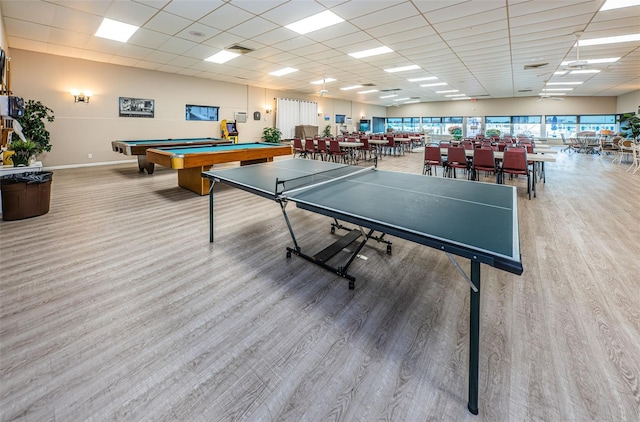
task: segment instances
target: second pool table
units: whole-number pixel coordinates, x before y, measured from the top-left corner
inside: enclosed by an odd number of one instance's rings
[[[160,139],[138,140],[120,140],[112,141],[112,147],[113,151],[121,153],[125,155],[133,156],[137,156],[138,165],[141,172],[145,170],[151,175],[154,171],[154,163],[147,162],[146,154],[146,150],[150,148],[175,147],[181,146],[202,145],[231,144],[232,140],[210,137],[205,137],[201,138],[174,138]]]
[[[209,181],[201,176],[202,171],[208,171],[212,165],[239,161],[243,165],[272,161],[275,156],[291,155],[293,151],[292,146],[288,144],[257,142],[234,144],[180,147],[158,148],[147,149],[146,156],[148,161],[166,167],[178,170],[178,185],[201,195],[207,194],[209,189]]]

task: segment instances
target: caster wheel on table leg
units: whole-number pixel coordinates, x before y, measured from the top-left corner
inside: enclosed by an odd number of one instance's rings
[[[288,251],[286,253],[286,258],[291,258],[291,253],[292,252]]]
[[[392,253],[392,249],[391,245],[387,245],[387,254],[391,255],[390,254]]]
[[[354,290],[355,288],[355,282],[353,281],[349,281],[349,290]]]

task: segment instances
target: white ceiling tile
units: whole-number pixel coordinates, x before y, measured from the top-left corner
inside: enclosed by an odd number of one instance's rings
[[[105,13],[105,17],[133,25],[141,26],[155,15],[159,11],[156,9],[139,3],[120,1],[113,1],[107,12]]]
[[[64,30],[56,28],[51,28],[49,35],[49,42],[61,46],[66,46],[78,48],[84,48],[91,36],[86,34]]]
[[[4,21],[7,32],[11,34],[14,37],[44,42],[48,42],[49,40],[50,27],[39,23],[27,22],[11,18],[5,18]]]
[[[186,28],[191,25],[191,21],[182,17],[160,11],[148,21],[144,24],[144,28],[169,35],[173,35],[182,31]]]
[[[278,28],[278,25],[275,24],[260,17],[255,17],[238,25],[232,27],[227,30],[227,32],[246,38],[251,38],[256,37],[260,35]]]
[[[203,42],[203,44],[209,46],[214,47],[218,49],[223,49],[227,48],[236,44],[241,44],[244,39],[243,37],[226,32],[223,32]]]
[[[191,20],[196,21],[223,5],[225,3],[220,0],[209,0],[205,1],[199,0],[182,0],[178,1],[170,2],[163,8],[163,11]]]
[[[165,52],[177,54],[179,55],[194,48],[198,44],[188,40],[173,37],[168,40],[160,46],[159,45],[158,50]]]
[[[206,25],[219,29],[223,31],[238,25],[254,17],[255,15],[244,10],[227,3],[200,19],[199,22]]]
[[[149,30],[144,28],[139,28],[133,35],[128,42],[130,44],[149,48],[156,49],[170,39],[169,35],[164,34],[154,31]]]

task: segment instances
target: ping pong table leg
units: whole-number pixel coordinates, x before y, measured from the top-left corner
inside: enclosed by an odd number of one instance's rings
[[[468,409],[474,415],[478,415],[478,377],[479,359],[480,303],[480,262],[473,260],[471,262],[471,279],[473,283],[477,288],[477,293],[470,289],[470,334],[469,369],[469,386]]]
[[[214,209],[214,205],[213,190],[215,182],[215,180],[211,180],[210,182],[209,193],[209,215],[210,237],[210,243],[214,243],[214,214],[213,216]]]

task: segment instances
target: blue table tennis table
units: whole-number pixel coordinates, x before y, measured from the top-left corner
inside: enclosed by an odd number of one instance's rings
[[[214,242],[214,185],[220,182],[275,201],[279,203],[294,245],[286,249],[287,258],[296,255],[348,279],[350,289],[354,288],[355,277],[347,271],[350,265],[369,239],[387,243],[387,252],[391,253],[392,244],[388,236],[404,239],[443,251],[470,285],[470,338],[468,410],[474,414],[478,414],[478,385],[481,263],[518,275],[523,273],[520,251],[516,188],[508,186],[395,172],[306,159],[290,159],[233,168],[203,172],[201,176],[212,180],[209,192],[210,242]],[[331,233],[339,229],[347,230],[347,234],[312,256],[304,253],[297,241],[285,208],[292,201],[297,207],[332,218]],[[356,240],[360,243],[353,249],[347,262],[342,265],[330,264],[334,256]],[[470,277],[464,271],[451,255],[470,259]],[[358,226],[353,229],[346,228],[342,222]]]

